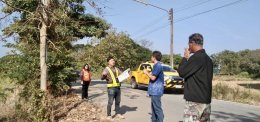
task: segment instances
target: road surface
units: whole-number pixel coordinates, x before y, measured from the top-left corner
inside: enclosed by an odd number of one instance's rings
[[[150,99],[147,95],[147,91],[146,88],[131,89],[129,84],[123,84],[121,88],[121,112],[125,118],[122,122],[147,122],[151,121],[151,108]],[[212,104],[211,122],[260,122],[260,106],[255,106],[226,101],[218,100],[213,99]],[[181,122],[183,114],[184,104],[183,94],[172,91],[171,92],[167,92],[163,95],[162,99],[162,103],[165,119],[164,117],[164,122]],[[100,103],[103,107],[106,111],[107,97],[106,86],[106,82],[102,81],[92,81],[92,82],[89,88],[89,99],[96,103]],[[74,89],[77,89],[77,93],[81,94],[81,85],[78,83],[74,83],[73,86]],[[111,113],[114,114],[114,111]]]

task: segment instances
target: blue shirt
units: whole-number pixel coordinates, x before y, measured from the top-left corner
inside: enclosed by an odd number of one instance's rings
[[[164,79],[163,68],[160,62],[159,62],[155,64],[154,64],[152,72],[152,75],[156,77],[156,79],[154,80],[150,80],[148,87],[148,94],[151,95],[157,95],[162,96],[164,91]]]

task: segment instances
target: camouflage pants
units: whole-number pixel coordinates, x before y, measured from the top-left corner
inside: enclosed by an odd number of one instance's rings
[[[208,122],[210,121],[211,105],[209,104],[198,103],[189,101],[186,101],[186,103],[184,111],[184,122]]]

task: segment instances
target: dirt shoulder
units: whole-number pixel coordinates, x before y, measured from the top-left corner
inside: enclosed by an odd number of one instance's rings
[[[66,100],[63,102],[57,102],[60,103],[64,103],[65,101],[65,106],[61,104],[59,106],[57,111],[59,112],[55,115],[55,120],[61,122],[113,122],[111,121],[116,122],[120,120],[119,118],[115,118],[112,120],[108,119],[102,106],[100,103],[95,103],[90,100],[83,100],[75,93],[73,92],[63,100]],[[62,97],[61,99],[63,99]]]

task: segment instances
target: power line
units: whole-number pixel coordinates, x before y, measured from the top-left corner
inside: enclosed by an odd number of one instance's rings
[[[200,2],[202,1],[198,2],[195,2],[189,5],[190,6],[185,6],[174,12],[178,12],[182,11],[198,6],[206,3],[212,0],[206,0],[208,1],[204,1]],[[152,27],[152,26],[156,24],[162,20],[161,18],[165,16],[165,15],[159,18],[154,21],[153,21],[149,24],[145,26],[140,29],[135,33],[134,34],[134,35],[142,31],[147,30],[147,29]],[[137,37],[143,37],[143,36],[148,34],[149,35],[151,33],[155,32],[164,28],[167,27],[168,23],[167,25],[164,25],[150,31],[145,33],[146,34],[143,34],[140,36]]]
[[[175,14],[180,12],[183,11],[187,10],[194,7],[207,3],[213,0],[207,0],[205,1],[195,2],[195,3],[188,5],[185,7],[185,6],[181,8],[174,11]]]
[[[164,16],[161,16],[155,20],[144,26],[134,33],[134,35],[139,33],[140,32],[148,29],[152,27],[154,26],[152,25],[155,25],[162,21],[163,19],[161,18],[163,18],[167,15],[162,15]]]
[[[248,1],[246,0],[237,0],[237,1],[226,4],[222,6],[211,9],[203,12],[199,13],[189,16],[178,19],[175,21],[173,22],[175,23],[183,21],[197,16],[207,13],[220,9],[226,7],[236,4],[237,4],[243,1]],[[139,38],[149,35],[153,33],[162,29],[166,28],[169,24],[167,23],[168,24],[164,24],[164,25],[154,29],[150,31],[139,36],[137,37]],[[207,1],[202,2],[204,3],[198,3],[197,6],[205,3],[211,1],[209,0]],[[180,10],[182,11],[185,9]],[[191,8],[190,6],[189,8]],[[187,7],[186,9],[188,9]]]
[[[217,10],[223,8],[236,4],[237,4],[243,1],[248,1],[246,0],[237,0],[237,1],[229,3],[219,7],[213,8],[215,9],[212,9],[199,13],[189,16],[178,19],[175,21],[173,22],[175,23],[183,21],[197,16],[207,13]]]
[[[146,30],[150,28],[154,25],[160,22],[161,20],[162,22],[162,19],[165,15],[161,17],[160,17],[154,21],[153,21],[145,26],[144,26],[136,32],[135,31],[134,35],[137,34],[142,31]],[[200,5],[203,4],[207,3],[208,2],[212,0],[209,0],[205,1],[195,2],[189,5],[190,6],[185,6],[176,11],[175,12],[175,13],[189,9]]]
[[[167,23],[163,25],[154,29],[143,34],[135,38],[141,38],[145,36],[149,35],[155,32],[165,28],[170,24],[168,23]]]

